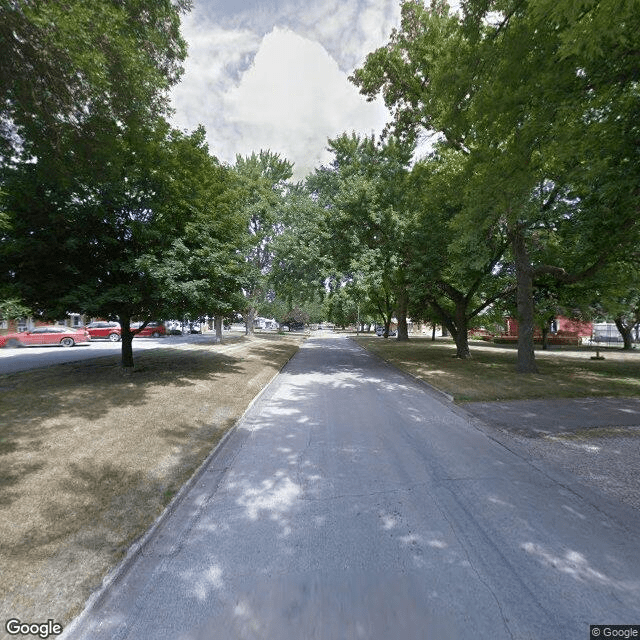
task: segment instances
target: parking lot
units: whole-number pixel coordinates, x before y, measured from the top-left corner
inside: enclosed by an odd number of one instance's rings
[[[58,346],[11,348],[0,349],[0,374],[6,374],[64,363],[121,354],[121,343],[96,339],[87,344],[66,348]],[[203,341],[211,341],[216,338],[214,333],[168,336],[157,338],[148,337],[134,339],[133,345],[134,355],[138,351],[160,347],[174,346]],[[241,334],[237,332],[225,332],[224,338],[233,337]]]

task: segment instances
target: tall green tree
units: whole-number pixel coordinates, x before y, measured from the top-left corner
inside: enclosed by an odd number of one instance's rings
[[[186,44],[180,33],[180,15],[190,8],[190,0],[54,0],[0,0],[0,156],[6,162],[17,156],[29,157],[55,153],[66,128],[80,130],[98,112],[124,124],[134,117],[140,122],[166,114],[169,106],[168,89],[179,80],[186,51]]]
[[[393,129],[398,133],[413,134],[418,127],[437,132],[444,142],[468,155],[473,166],[467,190],[471,206],[465,207],[463,228],[469,233],[492,226],[508,236],[518,284],[518,315],[521,327],[518,349],[518,371],[536,371],[533,347],[533,294],[535,279],[541,272],[565,281],[584,277],[607,262],[611,240],[593,233],[597,222],[608,221],[616,231],[615,246],[629,239],[629,229],[635,225],[638,208],[637,176],[632,158],[637,154],[638,91],[637,66],[633,63],[638,35],[638,15],[624,2],[621,25],[604,14],[614,5],[596,0],[552,6],[547,0],[505,1],[466,0],[459,15],[451,12],[446,2],[435,1],[428,7],[418,0],[403,2],[401,28],[393,32],[388,44],[370,55],[362,69],[356,71],[352,80],[371,98],[381,93],[394,115]],[[571,275],[563,264],[535,264],[532,258],[532,240],[541,224],[546,224],[558,198],[569,190],[580,196],[580,207],[574,208],[574,222],[582,231],[583,261]],[[593,32],[592,20],[609,28],[596,39],[603,48],[593,47],[586,41]],[[539,184],[552,184],[541,203]]]
[[[506,235],[494,226],[488,225],[481,231],[477,227],[472,235],[459,227],[469,201],[464,189],[468,180],[467,167],[468,155],[454,149],[444,148],[414,165],[406,191],[415,213],[411,239],[413,259],[409,270],[412,318],[436,317],[448,330],[456,342],[456,357],[463,359],[471,357],[468,340],[468,330],[476,318],[506,297],[515,289],[509,263],[505,256],[508,245]]]
[[[150,270],[159,263],[161,251],[171,252],[170,242],[185,231],[185,209],[173,196],[169,175],[162,176],[163,169],[176,174],[170,158],[181,153],[179,135],[171,132],[163,117],[169,112],[169,90],[179,79],[187,49],[180,32],[180,15],[190,4],[181,0],[98,0],[89,3],[82,0],[2,0],[0,7],[0,80],[3,91],[0,118],[1,208],[9,223],[0,245],[1,277],[9,295],[18,292],[34,313],[51,316],[73,309],[118,316],[123,326],[123,365],[132,366],[130,316],[159,312],[169,297],[167,289],[158,287]],[[195,138],[188,143],[195,148],[201,145]]]
[[[404,208],[404,187],[413,148],[410,143],[403,144],[393,138],[380,144],[372,137],[344,134],[328,143],[334,157],[330,165],[319,169],[307,181],[308,187],[313,191],[322,207],[327,231],[325,253],[339,275],[333,278],[339,282],[353,281],[357,287],[366,289],[368,299],[375,305],[388,333],[393,313],[398,317],[398,340],[407,340],[408,283],[406,274],[409,257],[407,253],[407,231],[411,225],[409,213]]]
[[[6,195],[3,205],[12,222],[0,248],[0,262],[3,278],[39,316],[60,317],[71,311],[120,320],[122,331],[122,366],[133,367],[131,320],[138,318],[144,321],[190,313],[196,316],[212,306],[228,299],[238,282],[232,283],[234,271],[240,278],[240,267],[236,258],[238,237],[244,231],[228,189],[229,172],[208,154],[203,129],[187,135],[171,130],[164,121],[159,121],[155,130],[147,128],[143,139],[115,135],[87,155],[65,179],[48,169],[46,160],[22,164],[4,173]],[[68,150],[71,155],[79,153],[75,144]]]
[[[283,219],[286,198],[292,186],[289,181],[292,175],[292,164],[278,154],[267,150],[261,150],[258,154],[254,153],[246,157],[238,156],[233,168],[239,184],[241,199],[239,206],[246,223],[246,243],[243,250],[245,259],[242,312],[247,334],[253,333],[254,320],[262,304],[267,303],[270,290],[269,275],[272,269],[274,257],[274,239],[284,231]]]
[[[282,231],[274,237],[271,245],[273,254],[272,266],[269,276],[269,286],[276,298],[288,304],[289,308],[313,301],[320,303],[324,298],[327,291],[327,275],[331,272],[330,263],[324,249],[328,242],[328,232],[322,206],[302,183],[289,188],[283,204],[281,219]]]

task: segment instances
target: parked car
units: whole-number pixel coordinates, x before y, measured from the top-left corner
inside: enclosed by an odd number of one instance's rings
[[[121,330],[119,322],[103,321],[96,321],[88,324],[86,328],[92,339],[99,338],[108,339],[113,342],[118,342],[121,338]]]
[[[28,331],[7,334],[0,337],[0,346],[5,347],[39,346],[48,345],[57,345],[67,347],[71,347],[78,343],[89,343],[91,339],[89,332],[85,328],[79,329],[75,329],[63,326],[46,325],[40,326]]]
[[[171,321],[167,321],[165,326],[167,335],[182,335],[182,323],[176,319]]]
[[[139,330],[143,323],[140,322],[136,323],[132,323],[131,326],[132,331],[135,333],[135,337],[153,337],[155,338],[166,335],[166,329],[163,323],[157,322],[149,322],[143,330]]]
[[[380,337],[384,335],[384,326],[377,326],[375,330],[376,335]],[[398,333],[394,330],[389,330],[388,336],[391,337],[395,337]]]

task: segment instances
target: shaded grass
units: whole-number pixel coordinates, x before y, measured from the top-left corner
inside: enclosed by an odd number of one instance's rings
[[[423,338],[412,338],[408,343],[378,338],[360,337],[357,342],[389,362],[453,396],[456,402],[553,398],[572,398],[602,396],[640,396],[640,354],[607,351],[605,360],[590,360],[595,351],[588,348],[568,350],[564,349],[536,353],[539,374],[519,374],[515,373],[516,355],[515,349],[481,343],[471,346],[472,358],[466,361],[455,358],[455,346],[449,341],[432,342]]]
[[[136,370],[124,376],[117,356],[0,376],[0,572],[0,604],[7,617],[25,620],[53,619],[64,624],[80,611],[90,592],[99,586],[102,576],[122,558],[132,541],[140,537],[257,394],[300,346],[300,336],[262,336],[230,345],[191,345],[187,348],[162,348],[136,353]]]

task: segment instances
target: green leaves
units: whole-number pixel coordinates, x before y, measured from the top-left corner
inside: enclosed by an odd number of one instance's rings
[[[247,317],[255,315],[262,304],[266,303],[270,288],[269,274],[272,270],[274,261],[274,244],[277,238],[284,230],[288,195],[292,187],[289,182],[292,175],[292,164],[275,153],[263,150],[258,154],[254,153],[245,158],[238,156],[233,169],[237,180],[240,203],[239,209],[244,221],[245,231],[242,252],[244,262],[242,289],[244,294],[243,313]],[[247,330],[251,332],[254,328],[248,325]]]
[[[336,297],[335,304],[330,300],[334,320],[346,317],[345,299],[357,296],[365,311],[366,302],[370,303],[377,317],[389,320],[406,285],[404,274],[407,246],[407,230],[410,225],[410,215],[405,206],[405,185],[413,147],[396,139],[390,139],[379,143],[372,137],[343,134],[328,143],[333,155],[331,166],[320,168],[307,179],[307,186],[319,206],[318,213],[322,220],[325,231],[320,250],[325,262],[325,281],[331,284],[331,298]]]
[[[391,34],[388,44],[369,55],[363,67],[354,72],[352,80],[370,100],[382,93],[393,114],[393,131],[408,136],[421,129],[439,133],[441,145],[460,152],[462,167],[444,167],[459,184],[452,191],[430,162],[427,173],[415,167],[415,179],[425,181],[425,209],[414,235],[420,267],[411,279],[455,296],[489,266],[499,280],[508,264],[494,260],[507,235],[513,240],[513,256],[520,285],[531,292],[531,275],[540,273],[564,283],[591,275],[594,270],[638,243],[640,107],[640,75],[638,63],[640,10],[637,0],[578,0],[558,3],[547,0],[464,0],[460,14],[451,14],[444,2],[403,1],[401,27]],[[540,185],[548,185],[557,202],[545,202]],[[430,302],[443,305],[436,291]],[[478,296],[483,287],[467,290]],[[608,234],[594,232],[605,225]],[[490,286],[484,294],[493,299]]]
[[[0,83],[3,88],[0,135],[0,158],[7,163],[18,154],[41,156],[56,153],[61,139],[71,130],[89,132],[88,122],[101,119],[124,125],[144,125],[147,119],[156,119],[168,112],[168,89],[178,81],[186,53],[186,45],[180,34],[180,12],[189,8],[185,2],[175,4],[168,0],[127,0],[115,3],[110,0],[50,0],[46,1],[2,0],[0,7]]]

